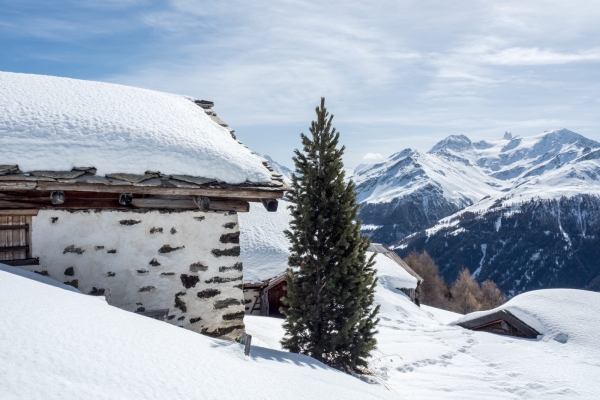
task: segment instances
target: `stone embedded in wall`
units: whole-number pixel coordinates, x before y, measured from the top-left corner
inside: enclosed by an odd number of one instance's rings
[[[213,305],[215,309],[223,309],[233,305],[238,305],[242,304],[242,301],[238,299],[232,298],[227,298],[229,299],[219,300],[215,301]]]
[[[139,220],[127,219],[129,220],[121,220],[118,222],[122,225],[126,226],[130,226],[135,225],[141,223],[141,221]]]
[[[232,229],[236,227],[237,225],[237,223],[235,222],[228,222],[223,225],[224,228],[228,229]]]
[[[237,263],[230,267],[224,267],[226,266],[219,267],[219,272],[224,272],[232,270],[242,271],[243,269],[243,264],[240,262]]]
[[[205,280],[205,283],[224,283],[237,281],[241,281],[243,278],[243,276],[239,276],[241,277],[231,278],[226,278],[218,277],[214,277],[208,280]]]
[[[156,258],[153,258],[149,263],[149,265],[154,266],[159,266],[161,265]]]
[[[158,228],[154,227],[150,229],[150,234],[161,233],[163,233],[163,228],[161,227]]]
[[[180,309],[183,313],[187,312],[187,307],[185,303],[180,297],[186,295],[186,292],[178,292],[175,296],[175,302],[174,306]]]
[[[141,306],[137,308],[135,312],[145,312],[145,307],[144,307]]]
[[[198,298],[209,298],[214,297],[220,294],[221,292],[220,290],[216,289],[205,289],[205,290],[198,292],[197,295]]]
[[[88,294],[90,295],[97,296],[103,296],[105,293],[105,289],[103,288],[99,288],[93,287],[92,292],[91,290]]]
[[[107,253],[110,254],[116,254],[117,252],[117,250],[115,249],[111,249],[107,250]]]
[[[164,272],[160,274],[162,275],[160,276],[171,276],[176,274],[173,272]]]
[[[66,270],[65,268],[64,275],[69,276],[74,276],[74,267],[68,267]]]
[[[235,285],[234,288],[242,289],[243,288],[243,284],[238,284],[240,285]]]
[[[183,321],[185,318],[185,316],[182,316],[177,319],[179,321]]]
[[[82,248],[75,247],[74,245],[69,245],[71,246],[68,246],[64,249],[63,254],[70,253],[76,254],[80,255],[84,253],[85,249],[84,251]]]
[[[175,315],[168,315],[167,318],[169,320],[173,320],[175,317]]]
[[[207,336],[216,338],[219,337],[226,335],[236,330],[242,330],[245,328],[244,325],[237,325],[233,326],[225,327],[222,328],[218,328],[213,331],[208,331],[208,328],[202,328],[201,333]]]
[[[202,318],[200,317],[194,317],[196,318],[191,318],[190,321],[191,324],[193,324],[202,320]]]
[[[208,270],[208,266],[207,266],[200,262],[196,262],[196,263],[191,264],[189,268],[191,272],[198,272],[203,271],[203,272]]]
[[[221,235],[220,238],[220,242],[223,243],[228,243],[239,244],[239,239],[240,233],[239,231],[237,232],[229,233]]]
[[[64,282],[64,284],[72,286],[76,288],[78,288],[78,280],[76,279],[74,280]]]
[[[193,218],[195,219],[193,220],[200,221],[201,221],[205,220],[205,216],[198,216]]]
[[[51,223],[53,223],[53,224],[57,222],[59,218],[57,217],[51,217]]]
[[[240,311],[240,312],[224,314],[222,317],[222,319],[227,321],[232,320],[236,320],[245,318],[244,317],[245,313],[244,311]]]
[[[141,269],[137,270],[137,273],[141,274],[145,274],[149,272],[149,271],[144,269]]]
[[[156,287],[152,286],[146,286],[139,289],[139,292],[154,292],[156,289]]]
[[[34,271],[34,273],[44,276],[49,276],[48,272],[47,270],[43,270],[41,271]]]
[[[102,250],[106,247],[102,246],[95,246],[94,248],[96,251],[101,250]]]
[[[228,249],[214,249],[210,252],[216,257],[228,256],[235,257],[239,257],[240,255],[240,246],[236,246]]]
[[[176,234],[177,232],[177,231],[173,226],[170,231],[171,234]]]
[[[181,274],[180,278],[183,286],[188,289],[196,286],[200,279],[198,276],[189,275],[185,274]]]
[[[161,247],[158,252],[162,254],[169,253],[185,248],[185,246],[175,247],[173,247],[168,244],[166,244]]]
[[[114,272],[110,272],[110,271],[106,273],[107,277],[114,277],[116,274]]]

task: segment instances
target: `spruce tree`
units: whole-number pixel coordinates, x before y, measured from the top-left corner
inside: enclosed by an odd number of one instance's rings
[[[286,316],[284,324],[286,335],[282,341],[282,346],[292,352],[308,355],[339,370],[360,372],[367,364],[366,359],[376,345],[375,335],[379,306],[373,307],[374,293],[376,282],[373,257],[367,259],[368,238],[360,235],[361,221],[355,221],[359,208],[356,202],[355,186],[353,182],[345,183],[342,157],[345,147],[338,148],[339,134],[332,126],[333,115],[329,116],[322,97],[320,107],[316,107],[317,119],[311,123],[311,137],[301,134],[303,153],[295,149],[295,172],[292,176],[292,190],[288,193],[292,218],[289,230],[285,232],[291,242],[289,262],[291,268],[287,278],[287,293],[283,301],[288,307],[281,310]]]

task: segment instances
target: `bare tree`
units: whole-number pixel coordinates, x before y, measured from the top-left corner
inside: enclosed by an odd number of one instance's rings
[[[504,293],[500,290],[494,282],[490,280],[485,280],[481,285],[482,297],[482,301],[481,308],[484,310],[492,309],[497,307],[501,305],[506,301],[506,297]]]
[[[415,272],[421,276],[424,280],[420,288],[421,292],[420,301],[423,304],[444,309],[450,309],[449,299],[450,295],[448,286],[444,280],[439,274],[438,267],[427,252],[419,253],[413,250],[404,260]]]
[[[481,310],[482,306],[481,301],[483,296],[482,291],[479,285],[472,277],[468,269],[463,268],[460,273],[451,290],[452,296],[453,310],[458,313],[465,314],[472,312]]]

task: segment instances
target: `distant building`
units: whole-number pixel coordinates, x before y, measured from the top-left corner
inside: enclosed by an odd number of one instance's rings
[[[474,313],[465,318],[461,318],[461,322],[457,323],[457,325],[470,330],[487,332],[497,334],[525,338],[534,339],[541,334],[507,310],[501,310],[488,313]]]

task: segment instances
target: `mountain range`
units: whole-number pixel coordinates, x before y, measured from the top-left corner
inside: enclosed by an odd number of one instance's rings
[[[359,217],[363,222],[363,231],[371,236],[372,240],[393,245],[402,257],[412,250],[428,251],[440,266],[440,271],[448,282],[454,280],[461,268],[467,267],[478,280],[492,279],[510,295],[541,287],[574,287],[600,290],[600,166],[600,144],[564,128],[526,137],[513,137],[507,132],[502,139],[473,142],[465,135],[453,135],[439,142],[427,153],[406,149],[379,163],[357,168],[352,177],[357,185],[358,200],[361,204]]]

